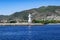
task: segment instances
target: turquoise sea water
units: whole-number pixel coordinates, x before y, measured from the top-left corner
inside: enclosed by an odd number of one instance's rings
[[[0,26],[0,40],[60,40],[60,25],[43,25],[41,26]]]

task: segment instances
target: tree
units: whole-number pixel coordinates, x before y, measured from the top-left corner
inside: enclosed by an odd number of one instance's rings
[[[10,23],[18,23],[15,21],[10,21]]]

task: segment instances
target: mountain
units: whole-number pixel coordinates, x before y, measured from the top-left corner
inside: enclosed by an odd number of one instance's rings
[[[0,20],[7,20],[9,16],[7,15],[0,15]]]
[[[8,16],[2,15],[0,15],[0,20],[3,19],[12,20],[16,19],[27,20],[28,18],[28,14],[31,13],[32,14],[32,18],[35,19],[39,20],[46,17],[46,16],[57,15],[55,16],[60,16],[60,6],[42,6],[42,7],[30,9],[31,10],[25,10],[20,12],[16,12]]]

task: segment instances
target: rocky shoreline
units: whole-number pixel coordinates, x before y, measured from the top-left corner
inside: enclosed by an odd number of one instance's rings
[[[4,25],[8,26],[9,25],[45,25],[41,23],[0,23],[0,25],[4,26]]]

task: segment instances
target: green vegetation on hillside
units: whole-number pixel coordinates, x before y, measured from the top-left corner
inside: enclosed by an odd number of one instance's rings
[[[52,23],[60,23],[60,20],[32,20],[33,23],[41,23],[45,24]]]

